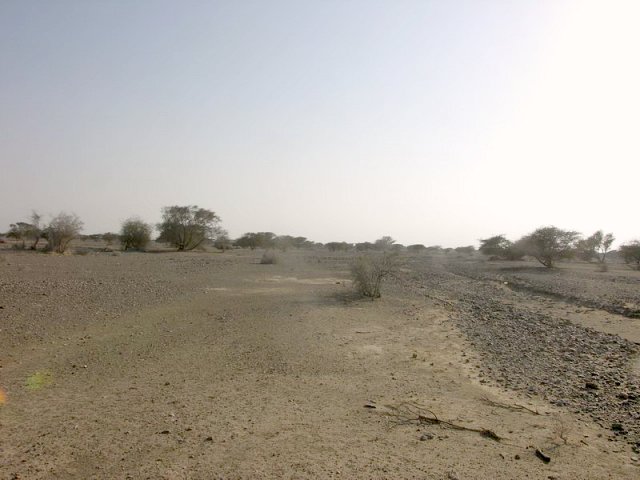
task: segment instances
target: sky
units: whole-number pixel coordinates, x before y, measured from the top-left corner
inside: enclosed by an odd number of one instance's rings
[[[640,1],[498,1],[357,0],[289,1],[4,0],[0,2],[0,232],[38,210],[47,219],[61,211],[77,213],[84,222],[84,234],[119,230],[122,221],[134,215],[157,224],[163,205],[196,205],[216,211],[232,238],[254,230],[308,237],[316,241],[372,241],[387,234],[404,244],[462,246],[499,233],[514,240],[540,226],[553,225],[590,234],[599,229],[614,233],[619,243],[640,237],[638,180],[640,167]]]

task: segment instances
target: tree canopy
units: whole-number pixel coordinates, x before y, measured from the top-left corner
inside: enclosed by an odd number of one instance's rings
[[[206,240],[214,240],[219,231],[220,217],[210,210],[198,207],[196,204],[191,206],[171,206],[162,208],[162,222],[157,225],[160,234],[157,241],[167,242],[181,251],[191,250],[199,246]]]
[[[532,233],[522,238],[519,242],[522,246],[526,254],[533,257],[546,267],[551,268],[559,260],[565,258],[570,258],[573,254],[576,243],[579,239],[579,232],[563,230],[553,226],[539,228]]]

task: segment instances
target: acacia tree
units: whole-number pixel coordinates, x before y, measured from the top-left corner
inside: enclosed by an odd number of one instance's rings
[[[612,244],[615,239],[612,233],[605,234],[601,229],[585,239],[579,240],[576,244],[576,250],[579,256],[582,260],[589,261],[596,259],[599,263],[604,264],[605,262],[606,255],[609,251]]]
[[[521,241],[515,243],[510,241],[503,235],[497,235],[486,239],[481,239],[478,251],[483,254],[492,257],[496,257],[500,259],[511,260],[521,260],[525,254],[521,246]]]
[[[191,250],[199,246],[207,239],[214,240],[220,230],[219,226],[221,219],[212,211],[194,205],[190,206],[171,206],[162,208],[162,222],[156,225],[160,233],[158,240],[172,245],[180,251],[184,251]]]
[[[535,258],[543,265],[548,268],[552,268],[556,261],[565,258],[570,258],[574,252],[575,245],[579,238],[578,232],[563,230],[553,226],[539,228],[532,233],[519,240],[517,244],[521,245],[525,253]]]
[[[8,233],[7,232],[7,237],[15,239],[18,243],[14,244],[14,248],[22,249],[26,248],[26,240],[28,237],[28,232],[31,230],[32,226],[31,224],[24,222],[17,222],[10,225],[10,229]]]
[[[596,247],[595,251],[599,262],[601,263],[605,263],[605,258],[611,247],[615,239],[612,233],[604,234],[602,230],[599,230],[591,236],[594,240]]]
[[[375,249],[385,251],[390,250],[395,243],[396,241],[390,236],[383,236],[375,241],[374,246]]]
[[[513,243],[507,239],[504,235],[498,235],[485,239],[480,239],[480,247],[478,248],[479,252],[485,255],[498,257],[502,258],[506,257],[506,254]]]
[[[36,250],[39,241],[42,237],[43,232],[40,226],[41,215],[34,211],[30,217],[31,223],[23,222],[18,222],[10,225],[10,229],[7,236],[21,242],[17,247],[22,249],[26,248],[26,241],[29,240],[32,242],[29,248],[32,250]]]

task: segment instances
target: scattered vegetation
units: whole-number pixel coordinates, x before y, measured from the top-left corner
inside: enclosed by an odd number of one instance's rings
[[[358,256],[353,263],[351,269],[351,274],[355,288],[364,296],[372,298],[379,298],[381,295],[381,286],[384,279],[394,274],[398,268],[398,258],[397,254],[385,252],[381,254],[369,254]]]
[[[123,250],[127,251],[130,249],[143,251],[151,240],[152,226],[144,222],[138,218],[129,218],[123,222],[120,235],[120,240]]]
[[[212,211],[194,205],[190,206],[171,206],[162,208],[162,221],[157,227],[160,233],[157,241],[166,242],[176,247],[178,251],[185,251],[192,250],[200,245],[207,239],[214,240],[219,231],[220,218]]]
[[[336,251],[348,251],[352,249],[354,245],[346,242],[328,242],[325,246],[327,247],[329,251],[335,252]]]

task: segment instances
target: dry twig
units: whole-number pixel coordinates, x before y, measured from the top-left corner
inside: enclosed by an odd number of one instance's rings
[[[446,428],[450,428],[455,430],[468,431],[479,433],[482,436],[498,442],[504,439],[491,430],[483,428],[468,427],[456,424],[452,422],[438,418],[435,413],[414,403],[406,402],[397,406],[389,405],[385,405],[388,410],[387,415],[394,417],[401,424],[416,423],[420,425],[424,424],[439,425]]]
[[[523,405],[516,404],[512,405],[504,403],[491,400],[487,397],[482,397],[481,400],[489,405],[501,408],[517,411],[527,411],[532,414],[537,415],[541,414],[536,410],[534,410]]]

